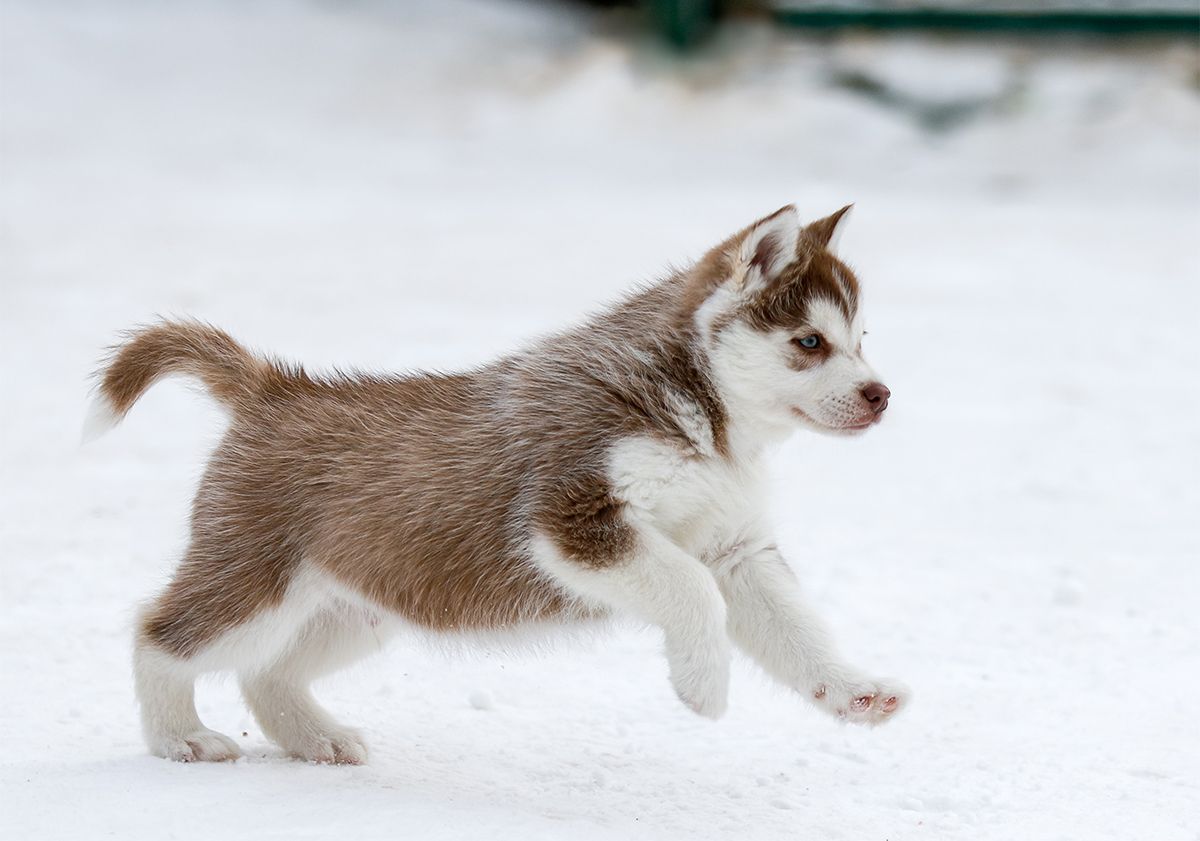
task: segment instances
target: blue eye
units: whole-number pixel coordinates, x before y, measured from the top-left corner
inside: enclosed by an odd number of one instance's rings
[[[818,348],[821,343],[820,337],[816,335],[811,335],[800,338],[794,340],[796,344],[805,349],[810,350]]]

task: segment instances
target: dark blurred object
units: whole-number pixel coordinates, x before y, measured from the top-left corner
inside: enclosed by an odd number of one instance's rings
[[[721,3],[717,0],[648,0],[647,4],[651,20],[657,31],[670,43],[679,48],[687,48],[700,42],[714,29],[721,12]]]
[[[862,27],[878,29],[950,29],[954,30],[1071,33],[1118,35],[1142,33],[1200,35],[1200,7],[1192,0],[1157,0],[1153,2],[1114,2],[1110,0],[1065,0],[1046,2],[1034,0],[1007,0],[1003,2],[964,2],[960,0],[924,0],[918,3],[877,0],[870,2],[830,2],[826,0],[776,0],[762,4],[772,11],[777,20],[792,26],[821,28]]]
[[[714,31],[724,10],[771,16],[782,25],[814,29],[863,28],[881,30],[956,30],[960,31],[1069,34],[1074,33],[1113,36],[1148,34],[1196,37],[1200,32],[1200,8],[1194,0],[1149,0],[1130,2],[1113,0],[983,0],[976,2],[963,0],[827,0],[641,0],[648,21],[665,41],[679,48],[693,47]],[[592,0],[593,4],[606,6],[631,5],[619,0]]]
[[[725,9],[729,0],[583,0],[589,5],[607,8],[628,7],[640,7],[644,12],[646,24],[664,40],[675,47],[685,49],[698,44],[714,30]],[[760,14],[767,9],[769,5],[754,1],[733,0],[739,8],[751,10]]]

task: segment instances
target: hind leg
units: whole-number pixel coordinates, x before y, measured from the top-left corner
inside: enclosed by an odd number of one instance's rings
[[[194,705],[195,678],[206,672],[253,669],[279,658],[327,597],[320,580],[300,569],[279,582],[272,592],[245,586],[250,577],[220,574],[195,547],[163,595],[144,609],[140,617],[133,658],[135,682],[145,740],[153,754],[179,761],[223,761],[237,758],[241,753],[233,740],[202,725]],[[269,571],[261,571],[257,583],[261,585]]]
[[[152,754],[181,762],[235,760],[242,754],[233,740],[204,726],[198,716],[194,703],[194,682],[199,672],[196,663],[190,659],[177,657],[161,649],[141,634],[135,646],[134,659],[135,689],[140,707],[143,735]]]
[[[324,609],[313,617],[282,656],[266,668],[243,672],[240,676],[242,690],[248,704],[266,735],[294,756],[312,762],[331,764],[364,764],[368,752],[361,735],[354,729],[340,724],[315,701],[309,688],[310,683],[317,678],[340,669],[380,648],[383,642],[382,625],[358,609]]]

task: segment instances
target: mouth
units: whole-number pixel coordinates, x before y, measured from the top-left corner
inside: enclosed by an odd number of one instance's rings
[[[808,424],[823,431],[851,435],[860,434],[879,422],[882,418],[882,414],[874,415],[867,419],[857,422],[838,425],[832,425],[819,422],[810,415],[798,408],[792,407],[793,414]]]

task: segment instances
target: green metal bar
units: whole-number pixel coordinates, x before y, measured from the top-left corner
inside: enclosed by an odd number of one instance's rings
[[[1124,12],[1068,11],[1046,12],[966,11],[943,9],[911,9],[907,10],[814,8],[777,10],[774,14],[776,20],[786,25],[804,28],[829,29],[848,27],[859,27],[883,30],[912,29],[935,29],[985,32],[1006,31],[1021,33],[1080,33],[1119,35],[1144,33],[1200,36],[1200,12]]]

